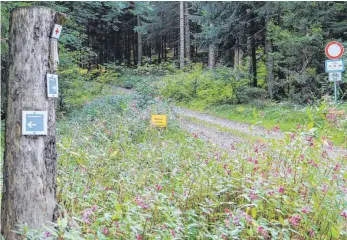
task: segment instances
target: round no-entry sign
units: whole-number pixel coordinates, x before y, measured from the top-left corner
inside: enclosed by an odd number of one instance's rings
[[[326,56],[330,59],[338,59],[343,55],[344,49],[343,45],[340,43],[336,41],[331,41],[333,42],[328,43],[325,48],[325,52]]]

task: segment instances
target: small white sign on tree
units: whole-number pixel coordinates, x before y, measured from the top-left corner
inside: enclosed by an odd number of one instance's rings
[[[51,37],[54,38],[59,39],[62,29],[62,26],[57,24],[55,24],[54,29],[53,29]]]

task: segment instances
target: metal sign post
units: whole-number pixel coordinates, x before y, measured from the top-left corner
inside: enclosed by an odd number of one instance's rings
[[[325,48],[325,53],[328,58],[333,60],[326,60],[325,63],[325,71],[330,74],[329,75],[329,81],[333,81],[334,83],[334,94],[335,104],[337,104],[338,95],[337,88],[337,83],[338,81],[342,81],[342,73],[344,70],[344,62],[342,59],[338,59],[343,55],[344,51],[344,48],[342,44],[338,42],[334,41],[329,43],[328,43]]]

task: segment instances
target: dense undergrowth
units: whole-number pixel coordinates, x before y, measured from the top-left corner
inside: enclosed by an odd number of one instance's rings
[[[303,105],[298,104],[293,101],[288,101],[277,103],[268,100],[264,89],[248,87],[249,81],[239,72],[234,71],[224,67],[219,67],[212,71],[203,69],[201,65],[197,64],[163,78],[158,85],[161,89],[161,93],[168,99],[172,100],[178,105],[201,111],[207,112],[216,116],[236,121],[262,125],[267,129],[271,129],[277,124],[283,132],[292,131],[298,124],[314,130],[317,137],[327,135],[331,137],[333,142],[342,146],[347,145],[347,105],[339,104],[337,107],[329,102],[327,97],[314,101],[311,99],[309,104]]]
[[[314,131],[306,132],[304,127],[296,129],[282,141],[271,140],[271,132],[267,142],[251,139],[248,144],[231,146],[228,153],[201,141],[198,133],[192,135],[181,131],[167,104],[147,93],[153,92],[149,84],[143,84],[149,88],[142,87],[140,92],[123,94],[118,92],[109,96],[100,96],[88,101],[60,119],[57,126],[59,162],[57,183],[58,187],[57,195],[60,207],[60,218],[56,224],[48,224],[46,228],[35,231],[22,226],[22,235],[30,239],[86,239],[279,239],[343,239],[347,237],[347,180],[346,156],[331,156],[335,149],[327,136],[314,138]],[[149,126],[150,113],[166,113],[170,116],[168,129],[156,129]],[[272,131],[279,131],[275,127]]]

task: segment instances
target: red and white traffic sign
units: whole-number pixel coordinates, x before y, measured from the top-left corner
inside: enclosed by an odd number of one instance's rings
[[[61,33],[62,27],[61,25],[55,24],[54,29],[53,29],[51,37],[54,38],[59,39]]]
[[[325,52],[326,56],[330,59],[338,59],[342,56],[344,52],[344,48],[342,44],[336,41],[331,41],[333,42],[328,43],[325,48]]]

